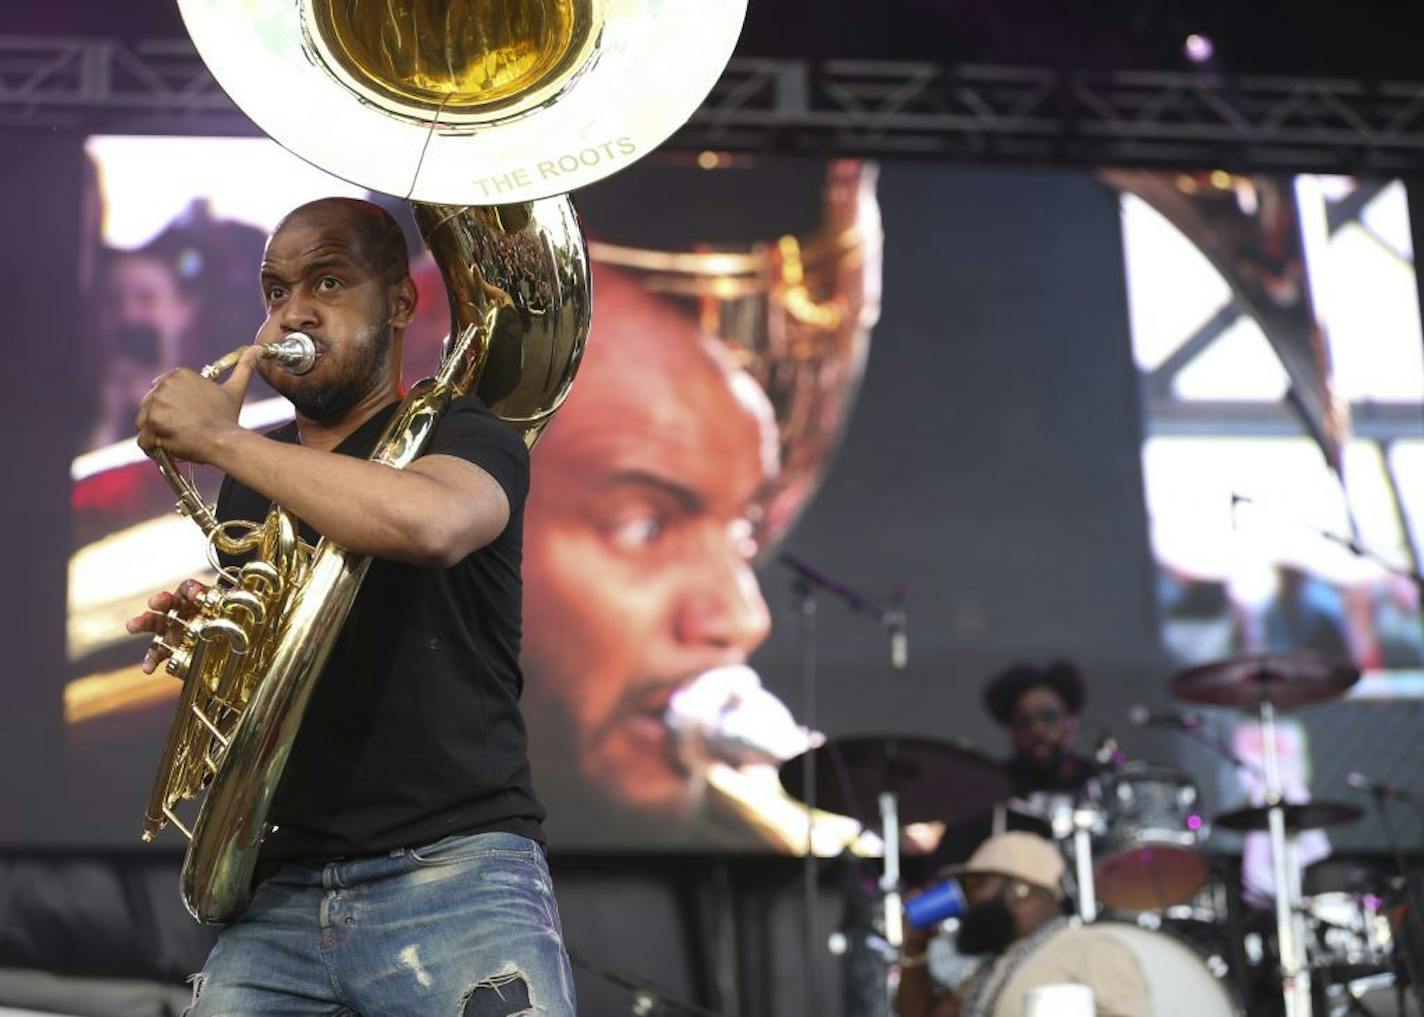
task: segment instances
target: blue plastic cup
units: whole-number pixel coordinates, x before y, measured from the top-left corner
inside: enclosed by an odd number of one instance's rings
[[[905,906],[906,918],[909,925],[917,929],[929,928],[951,918],[960,916],[968,907],[961,887],[956,879],[947,879],[929,887],[908,901]]]

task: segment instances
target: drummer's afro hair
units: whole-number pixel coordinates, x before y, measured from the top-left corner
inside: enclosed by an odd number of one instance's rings
[[[1074,717],[1080,713],[1086,698],[1083,678],[1078,668],[1068,660],[1058,659],[1042,665],[1024,662],[1014,664],[991,679],[984,692],[985,707],[996,722],[1003,726],[1008,725],[1018,698],[1027,690],[1037,687],[1046,687],[1056,692],[1064,702],[1067,712]]]

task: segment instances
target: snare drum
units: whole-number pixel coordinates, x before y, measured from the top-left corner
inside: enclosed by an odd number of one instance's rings
[[[1189,901],[1209,880],[1209,866],[1199,847],[1206,834],[1205,825],[1196,808],[1198,794],[1195,783],[1180,771],[1166,767],[1131,764],[1101,778],[1102,804],[1107,816],[1107,834],[1097,846],[1094,873],[1098,897],[1107,908],[1128,911],[1158,910]]]

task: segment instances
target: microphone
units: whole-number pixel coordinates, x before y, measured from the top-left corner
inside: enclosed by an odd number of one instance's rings
[[[1412,801],[1416,800],[1416,795],[1394,783],[1376,781],[1361,773],[1352,771],[1345,776],[1344,781],[1348,786],[1363,791],[1380,798]]]
[[[894,670],[903,670],[907,667],[908,659],[908,647],[907,618],[903,610],[897,608],[887,613],[885,624],[889,634],[891,657],[891,665]]]
[[[315,343],[307,334],[300,332],[290,332],[279,341],[263,345],[262,356],[267,359],[275,360],[289,372],[295,375],[301,375],[310,371],[315,364],[318,357]]]
[[[1146,727],[1164,727],[1190,731],[1198,729],[1201,725],[1201,717],[1193,712],[1184,712],[1171,710],[1155,711],[1142,704],[1136,704],[1129,708],[1127,715],[1129,722],[1135,726]]]
[[[877,622],[888,634],[890,640],[891,662],[893,670],[904,670],[908,662],[907,614],[904,608],[907,586],[902,583],[896,588],[890,607],[886,608],[843,583],[829,576],[789,553],[781,552],[777,559],[797,576],[796,586],[800,596],[805,596],[813,586],[834,594],[855,611]]]
[[[1120,765],[1126,760],[1119,743],[1115,736],[1108,732],[1104,732],[1100,738],[1093,754],[1093,759],[1100,769]]]
[[[890,635],[891,662],[893,670],[905,670],[908,662],[908,635],[907,630],[908,618],[903,606],[907,588],[903,583],[895,589],[891,609],[884,614],[884,624]]]
[[[747,666],[733,665],[709,670],[672,694],[662,719],[672,735],[680,760],[694,772],[713,762],[722,762],[735,768],[756,765],[776,765],[820,745],[825,737],[798,724],[784,703],[763,687],[758,674]]]
[[[896,670],[903,670],[907,667],[908,647],[908,639],[906,630],[903,622],[891,624],[890,631],[892,667]]]

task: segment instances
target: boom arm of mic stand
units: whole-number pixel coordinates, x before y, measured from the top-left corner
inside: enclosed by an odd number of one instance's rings
[[[1218,736],[1204,730],[1199,726],[1184,726],[1177,728],[1190,739],[1230,764],[1239,771],[1247,773],[1264,780],[1264,772],[1260,766],[1242,759],[1226,741]]]
[[[895,671],[904,670],[907,665],[908,646],[907,615],[903,605],[903,586],[898,589],[891,607],[886,607],[792,555],[782,552],[776,559],[794,574],[793,588],[803,605],[812,598],[814,590],[819,589],[834,595],[854,611],[874,621],[889,634],[891,666]]]
[[[848,605],[852,610],[873,620],[882,625],[889,626],[903,620],[903,612],[895,609],[888,609],[866,596],[790,554],[783,552],[778,555],[778,561],[797,575],[798,580],[832,594]]]

